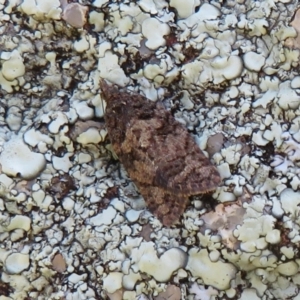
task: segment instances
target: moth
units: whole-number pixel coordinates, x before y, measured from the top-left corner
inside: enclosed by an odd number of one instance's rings
[[[108,133],[112,146],[120,161],[144,198],[149,209],[166,226],[171,226],[178,220],[183,213],[189,201],[190,196],[209,192],[215,190],[222,180],[216,168],[203,153],[185,127],[175,119],[169,111],[165,109],[161,102],[154,102],[139,94],[129,92],[110,85],[102,80],[101,85],[102,95],[106,102],[105,120]]]

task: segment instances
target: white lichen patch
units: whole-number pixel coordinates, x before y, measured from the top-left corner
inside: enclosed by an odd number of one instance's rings
[[[253,198],[253,202],[248,205],[244,205],[247,207],[246,212],[244,219],[243,224],[239,226],[234,230],[234,234],[241,242],[241,248],[246,252],[253,252],[258,249],[263,249],[266,247],[266,243],[277,244],[280,242],[280,233],[274,228],[275,226],[276,219],[272,216],[264,214],[263,211],[266,199],[262,197],[257,196]]]
[[[298,217],[300,210],[299,203],[300,205],[300,194],[299,192],[295,192],[291,189],[287,189],[289,188],[285,189],[284,189],[280,195],[280,202],[281,206],[284,211],[291,219],[295,221]]]
[[[124,72],[120,67],[119,65],[118,56],[112,53],[111,51],[107,50],[104,54],[104,55],[100,57],[98,63],[98,67],[100,74],[101,77],[121,86],[125,86],[128,82],[128,78],[126,76]]]
[[[21,109],[15,106],[11,106],[8,110],[7,113],[6,120],[5,120],[11,131],[17,131],[21,128],[22,122],[22,113]]]
[[[89,2],[60,0],[16,0],[0,2],[1,29],[0,80],[0,229],[1,299],[156,299],[202,299],[299,299],[300,284],[298,251],[300,239],[299,205],[300,171],[299,54],[300,12],[297,1],[227,1],[225,6],[217,1],[179,0],[164,1],[156,0],[122,1],[94,0]],[[222,182],[215,192],[192,197],[180,221],[170,228],[164,227],[152,214],[113,152],[108,138],[104,120],[106,104],[99,89],[101,80],[106,80],[123,88],[143,94],[152,101],[160,101],[193,135],[197,143],[220,172]]]
[[[257,300],[261,299],[257,296],[255,289],[245,289],[242,293],[240,300],[245,300],[250,299]]]
[[[18,274],[27,269],[28,268],[30,263],[29,256],[28,254],[17,253],[13,253],[9,255],[8,255],[5,261],[4,267],[5,265],[6,271],[10,274]]]
[[[31,179],[37,176],[45,168],[46,162],[44,155],[31,151],[27,145],[23,141],[22,137],[16,136],[5,143],[1,152],[0,157],[0,163],[2,167],[2,172],[10,176],[16,177],[20,177],[26,179]]]
[[[120,289],[122,286],[122,282],[123,274],[119,272],[112,272],[106,276],[103,280],[103,288],[109,293],[113,293]]]
[[[193,284],[189,291],[193,294],[195,295],[195,299],[204,300],[210,300],[212,296],[213,297],[218,295],[218,291],[215,289],[211,287],[210,286],[207,290],[204,286],[199,286],[198,284],[194,283]]]
[[[204,249],[199,251],[198,249],[194,248],[189,251],[187,268],[192,274],[193,276],[198,277],[202,279],[205,285],[209,285],[214,287],[220,290],[224,290],[229,289],[231,280],[235,278],[237,270],[232,264],[224,262],[220,260],[216,262],[212,262],[209,256],[208,251]]]
[[[112,206],[110,206],[101,213],[95,216],[90,219],[90,224],[94,226],[109,225],[116,216],[117,212]]]
[[[248,52],[244,55],[243,60],[245,65],[247,69],[248,69],[251,71],[259,72],[264,65],[265,63],[265,57],[255,52]]]
[[[133,262],[134,264],[133,269],[139,270],[144,273],[148,274],[154,277],[157,281],[161,282],[165,282],[169,280],[174,272],[179,269],[185,267],[187,261],[187,257],[186,253],[182,250],[178,248],[173,248],[166,251],[159,257],[157,256],[157,252],[155,251],[153,243],[149,242],[142,242],[139,248],[134,249],[132,253],[133,257]]]
[[[169,34],[170,30],[169,26],[161,22],[155,18],[149,18],[145,20],[144,20],[142,24],[142,32],[145,37],[147,40],[145,44],[149,49],[153,50],[157,49],[157,48],[165,45],[165,41],[164,36]]]
[[[32,16],[38,19],[47,18],[59,19],[61,11],[60,6],[60,1],[58,0],[47,2],[40,0],[23,0],[21,5],[20,6],[21,11],[27,15]]]
[[[185,2],[185,3],[179,0],[171,0],[170,2],[170,6],[176,9],[176,10],[178,14],[179,18],[183,19],[188,17],[192,15],[195,11],[196,4],[197,5],[199,5],[199,1],[191,0]]]
[[[24,75],[25,71],[25,66],[23,62],[22,58],[20,54],[17,50],[15,50],[10,53],[1,53],[1,59],[4,60],[1,71],[3,75],[4,78],[9,81],[12,81],[17,78]]]
[[[100,133],[97,129],[93,128],[89,128],[88,130],[80,134],[77,138],[77,142],[84,145],[89,144],[97,144],[105,139],[105,138],[107,134],[106,130],[101,130]]]
[[[22,229],[26,231],[29,231],[31,224],[31,220],[29,217],[20,215],[18,215],[14,217],[10,220],[10,222],[7,227],[7,230],[10,231],[17,229]]]

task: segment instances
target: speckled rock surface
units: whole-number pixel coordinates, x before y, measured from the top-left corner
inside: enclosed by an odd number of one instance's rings
[[[107,299],[111,300],[214,299],[300,299],[299,252],[300,230],[299,212],[300,196],[300,95],[299,57],[300,41],[300,13],[297,9],[298,1],[210,1],[146,0],[134,1],[84,0],[69,2],[65,0],[20,0],[0,1],[0,267],[0,299]],[[152,101],[161,101],[174,117],[186,127],[220,173],[222,182],[214,193],[192,197],[182,217],[174,226],[166,228],[147,209],[145,202],[113,152],[108,138],[104,120],[106,104],[100,92],[100,81],[104,79],[129,90],[142,94]]]

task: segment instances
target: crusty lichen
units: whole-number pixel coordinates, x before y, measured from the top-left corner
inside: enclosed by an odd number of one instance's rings
[[[296,1],[227,1],[225,5],[211,1],[141,1],[118,2],[103,0],[90,1],[89,5],[56,0],[1,1],[0,110],[0,228],[1,291],[11,299],[64,299],[160,299],[168,296],[190,299],[228,298],[233,299],[298,299],[300,279],[297,251],[300,238],[299,209],[299,128],[299,16]],[[105,103],[99,92],[99,79],[106,79],[129,90],[141,93],[152,101],[163,100],[165,106],[193,134],[198,145],[218,168],[223,181],[213,196],[193,197],[177,227],[166,228],[147,210],[144,202],[111,151],[104,123]]]

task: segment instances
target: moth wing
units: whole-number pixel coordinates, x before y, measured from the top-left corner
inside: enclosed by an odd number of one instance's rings
[[[215,190],[221,181],[220,175],[216,168],[205,155],[196,143],[193,138],[183,126],[174,119],[175,123],[171,120],[172,124],[170,125],[174,130],[168,134],[165,141],[161,141],[161,139],[156,139],[155,149],[157,154],[154,159],[157,167],[155,173],[154,184],[159,187],[167,189],[170,193],[176,193],[188,195],[192,195],[199,194]]]
[[[162,163],[156,168],[155,185],[165,189],[172,193],[177,193],[185,195],[194,195],[204,193],[215,190],[221,182],[221,179],[216,167],[212,165],[208,159],[202,154],[194,155],[191,160],[188,156],[182,159],[176,159],[175,161]]]
[[[146,201],[147,207],[165,226],[170,226],[177,222],[184,212],[187,205],[189,201],[188,197],[184,196],[177,195],[171,194],[160,188],[151,186],[146,186],[144,185],[139,188],[141,193]]]
[[[155,186],[166,190],[170,193],[184,195],[192,195],[199,194],[215,190],[220,183],[220,176],[216,168],[207,158],[183,125],[176,121],[170,113],[159,105],[151,111],[153,115],[150,119],[145,118],[132,120],[127,123],[126,138],[122,144],[120,154],[120,159],[125,166],[131,178],[139,183]]]
[[[157,104],[148,100],[143,96],[126,92],[121,92],[114,87],[102,84],[102,90],[104,97],[107,101],[107,107],[105,117],[108,133],[115,151],[131,178],[137,185],[151,211],[162,221],[164,225],[169,226],[176,222],[183,213],[188,202],[188,196],[214,190],[220,182],[220,176],[217,170],[205,156],[184,126],[177,121],[161,104]]]

